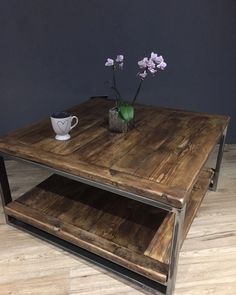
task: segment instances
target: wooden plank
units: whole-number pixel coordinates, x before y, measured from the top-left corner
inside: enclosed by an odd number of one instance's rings
[[[56,218],[52,217],[37,210],[28,207],[18,202],[12,202],[6,209],[6,213],[23,221],[39,228],[81,247],[112,261],[130,269],[154,280],[162,283],[166,283],[167,273],[167,266],[151,258],[145,257],[137,253],[98,236],[92,233],[83,230],[70,224],[65,223]]]
[[[159,228],[156,233],[149,245],[144,253],[147,257],[151,257],[156,260],[160,261],[164,261],[169,263],[170,257],[170,249],[171,245],[173,228],[174,224],[174,216],[172,213],[168,213],[168,214],[164,221]]]
[[[173,224],[173,214],[164,212],[159,209],[148,206],[122,197],[118,198],[113,194],[82,184],[80,185],[76,182],[57,175],[53,175],[17,200],[9,204],[6,208],[6,213],[12,216],[62,238],[84,248],[160,282],[165,282],[167,273],[167,267],[169,263],[170,247],[172,238]],[[211,171],[203,171],[199,180],[196,184],[187,208],[183,233],[183,241],[194,218],[198,208],[208,187],[212,175]]]
[[[96,222],[90,229],[90,233],[91,232],[106,239],[110,240],[131,250],[142,254],[145,250],[156,230],[160,225],[165,217],[166,213],[156,208],[152,208],[149,206],[143,205],[134,201],[129,200],[128,203],[125,198],[117,199],[119,198],[115,198],[110,202],[110,206],[106,205],[105,211]]]
[[[57,175],[53,175],[16,201],[30,208],[37,210],[54,218],[58,218],[62,222],[75,226],[118,244],[126,247],[136,252],[143,253],[147,247],[152,237],[167,214],[163,210],[140,203],[133,200],[129,199],[92,187],[77,182]]]
[[[172,238],[174,223],[174,214],[169,212],[164,221],[159,228],[145,252],[147,256],[167,264],[169,264],[170,256],[170,250]],[[183,243],[186,237],[190,227],[197,213],[198,208],[199,208],[206,193],[208,189],[213,173],[211,169],[202,171],[196,184],[195,185],[190,197],[189,202],[187,205],[185,218],[183,228],[182,234],[181,245]]]
[[[75,114],[79,116],[80,122],[77,128],[73,130],[71,140],[67,142],[60,142],[53,139],[53,133],[48,134],[51,122],[47,119],[0,139],[0,151],[34,161],[44,165],[109,185],[130,192],[139,194],[175,207],[181,208],[186,202],[199,174],[211,152],[222,134],[229,121],[229,117],[161,108],[141,105],[136,106],[137,127],[125,134],[115,134],[108,131],[107,118],[108,109],[112,106],[113,102],[103,98],[95,98],[71,109]]]
[[[118,197],[108,192],[73,181],[57,175],[53,175],[33,189],[9,205],[6,209],[8,214],[48,231],[51,227],[54,228],[56,233],[60,231],[60,237],[67,238],[67,232],[71,235],[78,232],[77,229],[83,231],[83,236],[88,235],[87,239],[91,240],[90,235],[96,238],[97,247],[100,237],[103,241],[100,245],[101,249],[106,244],[106,250],[113,251],[113,246],[120,247],[125,251],[126,250],[141,256],[145,255],[168,266],[174,219],[173,213],[167,213],[157,208],[153,207],[122,197]],[[204,170],[201,174],[198,181],[195,186],[190,198],[187,208],[183,231],[182,241],[184,240],[209,185],[212,175],[212,170]],[[80,244],[77,240],[78,236],[75,236],[75,241]],[[109,242],[113,245],[109,250]],[[41,225],[45,219],[45,225]]]
[[[183,243],[187,235],[191,225],[204,198],[205,194],[206,194],[213,176],[213,170],[209,169],[207,170],[203,170],[201,173],[197,182],[194,186],[193,191],[190,197],[190,200],[187,206],[184,223],[182,237],[182,243]]]
[[[102,134],[99,138],[89,142],[76,151],[76,154],[80,159],[90,163],[105,167],[111,171],[115,172],[114,165],[119,159],[123,157],[127,160],[126,156],[129,152],[129,151],[138,146],[139,146],[143,139],[143,135],[140,131],[141,128],[144,133],[149,135],[150,129],[153,129],[165,119],[165,116],[159,114],[157,115],[155,111],[145,108],[139,108],[139,112],[137,114],[135,118],[135,127],[132,131],[125,134],[120,133],[113,133],[106,129],[107,132]],[[131,171],[126,170],[126,174]],[[150,117],[154,119],[150,121]]]

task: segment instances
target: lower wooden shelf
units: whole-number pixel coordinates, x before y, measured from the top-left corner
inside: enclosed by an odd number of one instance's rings
[[[172,236],[174,224],[174,213],[168,213],[165,219],[157,231],[151,242],[146,250],[144,254],[147,256],[164,263],[168,265],[170,260],[170,256]],[[211,168],[207,170],[203,170],[200,175],[192,191],[187,205],[185,218],[182,231],[182,235],[181,244],[183,244],[192,223],[195,217],[205,195],[209,187],[211,180],[213,176],[213,172]]]
[[[163,284],[167,283],[170,249],[174,218],[174,214],[108,192],[56,175],[52,176],[16,200],[8,204],[5,208],[6,213],[15,218],[61,238],[65,240],[123,266],[148,278]],[[183,241],[189,229],[197,210],[210,183],[211,175],[211,171],[203,171],[200,176],[193,190],[187,209],[183,233]]]

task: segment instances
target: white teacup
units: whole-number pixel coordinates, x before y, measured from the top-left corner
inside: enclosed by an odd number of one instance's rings
[[[55,139],[60,140],[66,140],[70,139],[70,137],[69,133],[78,123],[78,117],[74,116],[71,116],[69,113],[65,112],[56,112],[58,113],[53,113],[50,118],[51,118],[51,121],[53,129],[56,134]],[[72,121],[75,120],[75,122],[72,126]]]

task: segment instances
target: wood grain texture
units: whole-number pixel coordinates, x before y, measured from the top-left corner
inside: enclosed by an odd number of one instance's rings
[[[108,192],[85,185],[56,175],[54,175],[33,189],[5,207],[7,214],[57,236],[114,262],[122,265],[130,269],[162,283],[166,283],[167,271],[167,265],[148,257],[144,257],[143,253],[148,246],[152,237],[166,216],[166,212],[156,208],[136,202],[132,200],[117,196]]]
[[[132,192],[181,208],[186,201],[199,173],[228,123],[230,118],[224,116],[212,115],[140,105],[136,105],[136,127],[126,134],[118,134],[109,132],[107,118],[109,108],[113,106],[113,102],[104,98],[94,98],[71,109],[71,112],[79,117],[79,126],[71,131],[72,139],[66,142],[56,141],[48,118],[45,120],[12,133],[0,140],[0,151],[28,159],[55,168]]]
[[[131,295],[152,294],[96,266],[63,251],[26,233],[20,231],[5,224],[2,207],[0,205],[0,295],[23,295],[27,294],[34,295],[112,295]],[[236,205],[236,188],[235,181],[236,159],[236,145],[226,146],[222,165],[221,176],[217,193],[209,191],[200,208],[181,250],[178,271],[175,295],[231,295],[236,294],[236,219],[235,211]],[[48,173],[41,169],[12,161],[7,161],[7,169],[14,198],[23,193],[47,177]]]
[[[77,245],[146,276],[162,283],[166,282],[167,272],[169,262],[173,228],[173,213],[169,214],[165,211],[108,192],[55,175],[53,175],[33,189],[5,207],[7,214],[39,228]],[[183,233],[183,241],[187,233],[210,183],[212,174],[212,170],[207,170],[202,172],[198,180],[190,197],[189,203],[187,207]]]
[[[151,242],[145,252],[145,256],[146,255],[166,264],[169,264],[170,258],[171,241],[172,241],[174,222],[174,214],[168,213],[165,219],[157,231]],[[213,175],[213,171],[209,170],[205,170],[201,172],[198,180],[195,185],[191,194],[187,205],[184,223],[182,233],[181,245],[183,243],[187,235],[191,225],[195,217],[205,195],[207,191]]]

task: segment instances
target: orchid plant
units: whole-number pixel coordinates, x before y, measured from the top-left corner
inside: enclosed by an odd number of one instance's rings
[[[164,70],[167,65],[162,56],[152,52],[149,58],[145,57],[137,63],[139,68],[137,75],[140,80],[137,89],[133,98],[131,102],[124,101],[117,87],[116,75],[116,71],[120,69],[122,70],[124,66],[124,55],[117,55],[116,59],[108,58],[105,64],[106,67],[110,67],[112,70],[113,84],[110,88],[114,91],[116,98],[116,107],[118,111],[120,118],[127,122],[131,121],[134,117],[134,105],[140,92],[143,82],[148,75],[155,76],[158,70]]]

